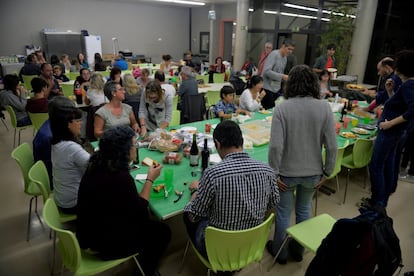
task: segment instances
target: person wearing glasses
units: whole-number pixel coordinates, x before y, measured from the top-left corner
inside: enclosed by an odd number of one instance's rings
[[[141,128],[141,134],[144,138],[148,131],[153,131],[158,128],[164,129],[168,127],[172,117],[172,107],[173,99],[170,94],[166,94],[162,88],[159,82],[155,81],[151,81],[146,87],[144,93],[142,93],[141,97],[139,113],[139,117]]]
[[[104,95],[108,98],[109,102],[97,110],[95,114],[94,121],[94,133],[96,138],[100,138],[105,129],[109,129],[115,126],[124,125],[132,126],[130,127],[136,132],[140,132],[141,130],[136,120],[132,107],[127,104],[122,103],[123,100],[125,100],[125,91],[123,87],[117,82],[113,81],[109,81],[105,83],[104,90]]]
[[[82,111],[74,107],[62,107],[49,118],[52,137],[51,157],[53,180],[54,194],[54,198],[58,207],[65,213],[72,214],[76,214],[77,206],[78,191],[80,182],[83,175],[86,170],[90,155],[83,147],[80,139],[82,124]]]

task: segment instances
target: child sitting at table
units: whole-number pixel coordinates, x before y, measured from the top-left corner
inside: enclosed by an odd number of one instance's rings
[[[241,113],[242,114],[249,115],[250,117],[250,112],[245,110],[241,109],[236,105],[234,103],[235,90],[231,86],[227,85],[224,85],[220,91],[220,96],[221,100],[216,104],[215,109],[216,116],[220,118],[221,119],[231,119],[234,112],[237,115]]]

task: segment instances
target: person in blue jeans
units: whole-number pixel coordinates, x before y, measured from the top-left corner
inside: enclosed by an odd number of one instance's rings
[[[326,180],[325,176],[329,176],[333,171],[336,159],[337,145],[334,123],[334,117],[328,102],[320,100],[319,82],[318,77],[307,65],[299,65],[292,68],[288,76],[285,88],[285,100],[277,105],[273,114],[268,156],[269,164],[275,172],[280,193],[280,201],[277,207],[274,240],[267,243],[266,247],[269,253],[274,256],[281,248],[277,261],[281,264],[287,264],[288,252],[294,260],[301,261],[304,249],[293,240],[282,249],[281,246],[286,235],[286,230],[290,224],[292,206],[295,205],[296,223],[299,223],[310,218],[311,201],[315,190]],[[322,145],[326,150],[326,161],[324,165],[322,158]]]
[[[385,84],[389,99],[385,102],[383,111],[378,123],[378,134],[374,144],[373,153],[369,167],[371,184],[371,198],[368,204],[386,207],[388,203],[389,196],[396,191],[400,158],[400,154],[398,145],[405,129],[414,121],[414,50],[405,50],[397,53],[395,60],[395,74],[400,77],[402,83],[398,90],[394,91],[395,82],[391,79],[388,79]]]

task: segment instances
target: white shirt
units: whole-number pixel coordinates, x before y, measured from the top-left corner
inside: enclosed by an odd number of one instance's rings
[[[255,100],[259,99],[258,98],[259,94],[258,92],[257,95],[256,99],[253,99],[253,97],[249,89],[245,89],[241,95],[239,99],[239,105],[241,109],[247,110],[251,112],[254,112],[260,110],[261,106],[261,104]]]

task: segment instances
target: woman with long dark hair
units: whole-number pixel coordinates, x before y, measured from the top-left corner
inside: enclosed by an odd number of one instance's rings
[[[266,94],[266,93],[263,89],[263,78],[259,76],[256,75],[249,79],[247,83],[247,87],[240,96],[239,103],[240,108],[247,110],[251,112],[259,111],[262,107],[261,105],[261,101]]]
[[[77,237],[82,248],[89,248],[97,252],[98,256],[104,259],[114,259],[128,256],[138,252],[145,275],[154,275],[157,265],[171,238],[171,232],[168,226],[161,222],[149,220],[148,203],[153,182],[160,174],[162,166],[150,167],[147,176],[146,180],[140,193],[138,193],[135,183],[129,172],[129,165],[136,157],[136,134],[129,126],[118,126],[104,132],[99,142],[99,151],[95,152],[90,159],[87,170],[83,177],[80,185],[78,198]]]

